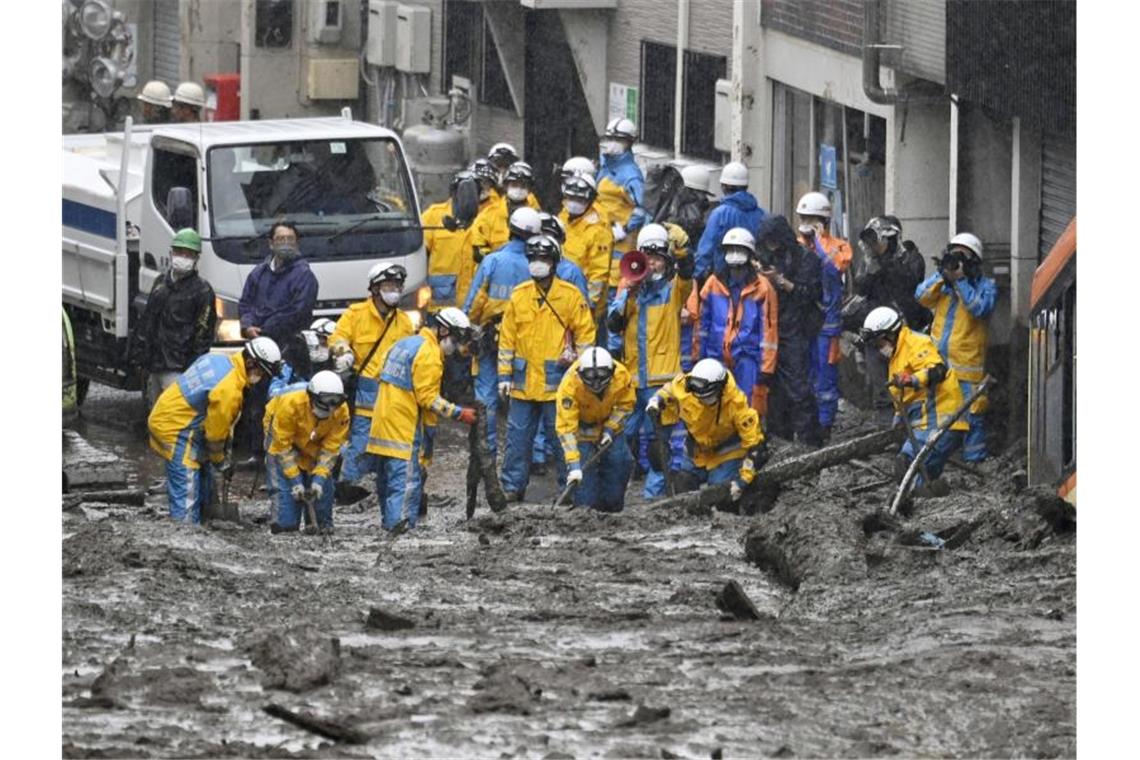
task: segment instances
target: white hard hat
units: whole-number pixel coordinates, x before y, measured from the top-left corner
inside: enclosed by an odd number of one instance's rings
[[[528,206],[522,206],[512,212],[509,218],[509,227],[511,231],[518,233],[524,238],[528,238],[537,235],[541,232],[541,220],[538,211]]]
[[[172,100],[176,102],[191,106],[200,108],[205,106],[205,96],[202,86],[194,82],[187,81],[179,84],[174,92]]]
[[[436,313],[435,318],[438,323],[453,331],[460,332],[465,332],[471,329],[471,323],[469,318],[461,309],[451,306],[442,309]]]
[[[604,393],[612,379],[615,367],[612,357],[605,348],[594,346],[585,350],[579,360],[577,372],[585,385],[591,390],[600,394]]]
[[[637,240],[637,249],[645,251],[650,251],[657,253],[659,248],[662,254],[668,253],[670,243],[668,231],[664,226],[656,223],[651,223],[646,225],[640,230]]]
[[[310,326],[310,330],[319,337],[331,337],[336,327],[336,322],[330,318],[324,317],[319,317]]]
[[[637,139],[637,127],[628,119],[619,117],[610,120],[607,124],[605,131],[604,136],[610,138],[624,139],[632,141]]]
[[[879,306],[870,311],[864,321],[863,330],[871,336],[876,337],[885,333],[889,333],[901,326],[901,318],[899,312],[888,306]]]
[[[588,175],[592,178],[595,176],[597,171],[595,163],[587,157],[579,156],[575,156],[566,160],[562,166],[562,173],[565,178],[574,174],[583,174]]]
[[[390,261],[381,261],[372,266],[369,271],[368,276],[369,287],[381,282],[392,281],[396,281],[400,283],[402,288],[407,276],[407,271],[405,267],[398,263]]]
[[[733,161],[724,166],[721,172],[720,180],[720,184],[736,187],[745,187],[749,184],[748,171],[746,166],[742,163],[737,161]]]
[[[505,161],[509,164],[519,160],[519,154],[512,144],[500,142],[493,145],[490,149],[488,153],[487,159],[493,162],[500,162]]]
[[[980,239],[972,233],[962,232],[954,236],[948,243],[952,246],[962,246],[973,252],[979,259],[983,259],[983,245]]]
[[[680,172],[683,182],[684,187],[708,193],[708,178],[709,172],[707,168],[699,165],[690,165],[682,168]]]
[[[342,378],[337,374],[329,370],[323,370],[314,374],[308,384],[307,389],[310,394],[344,394],[344,388]]]
[[[727,370],[719,360],[707,358],[697,362],[687,376],[685,385],[687,390],[700,398],[708,399],[720,395],[727,383]]]
[[[721,243],[722,247],[739,246],[747,248],[750,252],[755,253],[755,239],[751,232],[742,227],[736,227],[727,231],[722,239]]]
[[[153,80],[146,83],[136,98],[142,102],[161,107],[169,108],[172,103],[172,97],[170,89],[164,82],[157,80]]]
[[[272,376],[277,373],[282,359],[281,351],[275,341],[268,337],[260,336],[247,341],[243,350],[243,354],[259,366],[263,371]]]
[[[796,213],[802,216],[814,216],[830,218],[832,211],[832,207],[828,198],[822,193],[813,191],[807,193],[800,198],[796,208]]]

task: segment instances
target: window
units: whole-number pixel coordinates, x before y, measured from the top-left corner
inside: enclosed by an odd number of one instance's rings
[[[722,155],[714,148],[715,81],[726,76],[728,58],[686,50],[683,57],[682,134],[681,149],[683,154],[696,158],[720,160]],[[641,124],[639,130],[641,142],[653,146],[672,149],[674,143],[675,117],[674,112],[676,64],[676,50],[674,46],[643,40],[641,47]]]
[[[198,228],[198,191],[196,167],[197,161],[194,156],[161,148],[156,145],[152,169],[152,199],[157,209],[173,231],[186,227]]]
[[[475,84],[478,102],[495,107],[514,110],[514,104],[490,26],[481,3],[458,0],[447,0],[444,5],[444,56],[445,88],[450,87],[453,76],[462,76]]]
[[[257,0],[255,8],[255,43],[256,47],[281,48],[289,48],[292,43],[293,19],[293,0]]]

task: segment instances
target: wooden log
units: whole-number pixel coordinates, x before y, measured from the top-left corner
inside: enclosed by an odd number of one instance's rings
[[[98,502],[106,504],[123,504],[137,506],[141,506],[145,504],[146,493],[145,489],[117,489],[115,490],[96,490],[75,492],[71,495],[77,497],[84,503],[93,502]]]
[[[332,740],[349,744],[366,744],[370,737],[365,733],[338,721],[318,717],[309,713],[295,712],[275,703],[271,703],[262,708],[265,713],[273,717],[280,719],[305,730]]]
[[[476,421],[471,427],[468,440],[469,456],[466,484],[466,512],[468,520],[473,516],[477,505],[478,484],[482,481],[487,502],[493,512],[499,512],[505,509],[507,502],[500,483],[494,457],[487,445],[487,429],[488,421],[485,406],[475,401]]]

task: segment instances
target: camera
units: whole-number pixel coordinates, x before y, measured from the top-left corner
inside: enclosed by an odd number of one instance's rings
[[[941,271],[958,271],[966,261],[965,257],[960,253],[952,250],[948,245],[941,257],[934,257],[932,259]]]
[[[775,258],[774,253],[763,246],[759,246],[755,254],[755,258],[759,263],[760,267],[764,269],[769,269],[775,267]]]

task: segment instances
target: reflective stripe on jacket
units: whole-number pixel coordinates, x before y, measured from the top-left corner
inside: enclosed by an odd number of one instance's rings
[[[699,350],[696,359],[715,358],[731,370],[740,357],[748,357],[756,362],[760,372],[773,375],[776,371],[778,340],[778,295],[765,277],[755,276],[753,280],[735,289],[723,283],[719,275],[711,275],[698,294],[695,290],[689,297],[687,308],[699,327],[698,340]],[[750,395],[753,389],[742,389]]]
[[[348,437],[350,419],[347,404],[341,404],[327,418],[319,419],[313,414],[307,389],[299,388],[287,391],[270,400],[266,407],[263,423],[267,439],[266,451],[269,456],[276,458],[286,479],[290,481],[290,486],[300,484],[302,471],[328,479],[340,450]]]
[[[475,268],[471,247],[472,226],[465,229],[450,230],[444,229],[424,229],[424,244],[428,259],[428,283],[432,290],[432,309],[461,304],[469,288]],[[452,215],[452,204],[450,200],[428,206],[421,216],[423,227],[442,227],[444,217]]]
[[[604,295],[608,285],[613,245],[613,238],[610,223],[604,214],[593,204],[579,217],[571,218],[564,207],[559,216],[566,227],[566,241],[563,246],[563,257],[578,265],[586,277],[591,307],[596,317],[601,316],[604,311]]]
[[[397,341],[414,334],[414,326],[409,316],[398,309],[391,310],[387,318],[382,318],[373,301],[369,299],[353,304],[342,314],[329,341],[331,353],[336,356],[346,345],[354,353],[354,370],[360,375],[355,402],[355,414],[370,418],[376,398],[376,381],[388,351]],[[360,367],[383,332],[383,339],[365,367]],[[384,331],[389,320],[392,324]]]
[[[575,361],[567,370],[558,388],[556,399],[556,421],[555,426],[568,468],[579,462],[578,442],[597,442],[601,435],[603,427],[610,430],[615,440],[614,445],[625,445],[619,435],[636,402],[636,394],[629,371],[619,362],[614,362],[614,376],[601,399],[583,383],[578,373],[579,362]]]
[[[636,372],[637,388],[645,388],[661,385],[672,379],[680,370],[680,312],[692,289],[692,281],[675,276],[671,281],[652,281],[648,278],[642,281],[635,298],[630,299],[627,284],[622,281],[609,313],[621,313],[624,318],[624,363]]]
[[[964,399],[955,370],[949,368],[944,379],[932,386],[929,382],[929,369],[945,363],[931,337],[903,326],[900,330],[895,349],[889,363],[888,376],[892,378],[902,374],[910,374],[919,382],[919,388],[898,388],[891,386],[889,390],[895,399],[899,400],[913,427],[922,430],[933,430],[960,408]],[[954,430],[966,430],[970,427],[964,415],[950,427]]]
[[[971,284],[965,277],[957,281],[957,292],[945,284],[940,272],[934,272],[916,288],[915,295],[919,303],[935,312],[930,334],[937,344],[939,353],[960,378],[968,382],[980,382],[985,376],[985,357],[988,339],[988,318],[995,306],[997,298],[996,282],[991,278],[983,277]]]
[[[231,433],[241,409],[243,393],[248,383],[244,359],[240,351],[229,355],[207,354],[200,357],[159,396],[148,418],[150,447],[166,460],[172,461],[180,441],[184,444],[181,464],[194,470],[198,467],[197,455],[203,445],[209,450],[210,460],[219,463],[224,460],[224,445]]]

